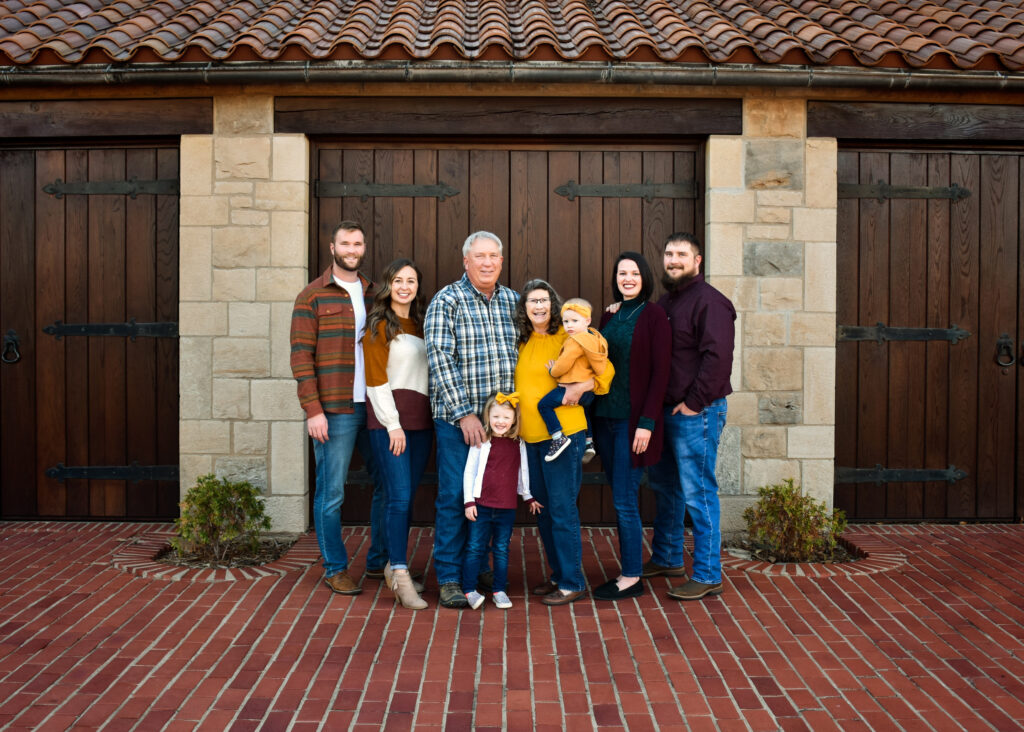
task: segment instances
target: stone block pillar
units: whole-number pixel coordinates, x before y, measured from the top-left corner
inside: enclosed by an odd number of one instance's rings
[[[307,452],[303,418],[289,364],[290,313],[295,296],[307,282],[309,202],[309,145],[304,135],[273,134],[273,99],[268,96],[216,97],[214,134],[181,137],[180,289],[180,463],[183,495],[199,475],[212,472],[220,476],[248,480],[263,491],[275,531],[298,532],[307,528]]]
[[[721,446],[719,471],[723,506],[723,529],[742,529],[741,510],[753,501],[758,487],[792,478],[816,499],[832,505],[835,416],[837,149],[836,140],[806,138],[806,101],[746,98],[742,136],[711,136],[707,152],[706,271],[710,282],[732,299],[738,312],[736,353],[728,422]]]

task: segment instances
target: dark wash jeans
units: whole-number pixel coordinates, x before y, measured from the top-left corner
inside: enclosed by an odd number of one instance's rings
[[[616,513],[620,550],[621,573],[623,577],[639,577],[642,571],[643,532],[639,509],[639,487],[644,469],[632,467],[632,435],[629,429],[629,420],[597,417],[594,426],[594,442],[608,481],[612,488],[614,509]]]
[[[462,590],[467,593],[475,590],[481,566],[485,563],[488,550],[493,550],[493,592],[506,591],[507,587],[509,547],[516,513],[516,509],[487,507],[477,504],[477,521],[469,521],[468,540],[462,572]]]
[[[393,569],[408,568],[408,536],[411,517],[412,502],[430,456],[434,435],[433,430],[405,430],[406,440],[406,449],[401,455],[395,456],[389,448],[390,436],[386,429],[371,429],[368,433],[383,487],[386,493],[386,537],[389,560]]]
[[[582,477],[582,459],[585,446],[585,439],[573,439],[567,449],[553,462],[543,460],[551,444],[550,440],[526,444],[531,494],[543,507],[537,518],[539,531],[551,571],[551,579],[562,589],[569,591],[581,591],[586,589],[586,582],[582,570],[582,547],[577,503]],[[582,436],[580,432],[569,437]]]
[[[556,407],[561,407],[565,392],[565,387],[557,386],[538,401],[538,411],[548,430],[549,436],[563,429],[555,411]],[[592,403],[594,399],[593,391],[583,393],[579,400],[579,405],[584,407],[588,423],[587,436],[590,437],[590,419],[587,409]]]

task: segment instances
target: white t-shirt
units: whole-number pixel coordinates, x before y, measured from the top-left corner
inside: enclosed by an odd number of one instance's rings
[[[335,283],[347,291],[352,302],[354,314],[356,338],[355,353],[355,369],[353,385],[353,401],[357,403],[366,402],[366,383],[362,339],[365,328],[366,318],[366,310],[362,282],[358,279],[354,282],[346,282],[334,276]]]

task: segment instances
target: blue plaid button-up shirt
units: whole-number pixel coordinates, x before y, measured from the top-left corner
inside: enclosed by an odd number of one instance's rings
[[[424,330],[430,373],[430,400],[434,418],[453,424],[466,415],[481,413],[489,395],[495,391],[512,392],[514,385],[514,375],[518,352],[514,313],[519,296],[515,291],[498,284],[491,298],[487,298],[472,285],[464,274],[461,279],[441,289],[433,298],[426,312]]]

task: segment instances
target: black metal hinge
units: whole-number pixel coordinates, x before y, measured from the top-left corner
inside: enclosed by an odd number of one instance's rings
[[[887,341],[930,341],[943,340],[955,344],[969,337],[971,333],[959,328],[954,324],[948,329],[931,328],[889,327],[880,322],[875,326],[863,326],[841,325],[837,326],[837,341],[873,341],[880,344]]]
[[[337,197],[359,197],[363,202],[372,197],[432,197],[442,201],[449,197],[459,195],[460,191],[443,182],[430,184],[370,183],[364,178],[361,182],[355,183],[316,181],[315,190],[316,196],[320,198]]]
[[[649,182],[628,184],[577,184],[574,180],[570,180],[566,183],[554,189],[555,193],[565,197],[571,201],[578,197],[627,198],[642,198],[648,202],[652,201],[656,198],[681,199],[693,199],[697,198],[695,185],[693,181],[689,181],[677,183],[653,183]]]
[[[179,477],[179,469],[177,465],[141,465],[134,461],[131,465],[123,466],[75,466],[67,467],[61,462],[45,471],[46,476],[62,482],[69,480],[121,480],[133,483],[144,481],[177,481]]]
[[[123,323],[100,323],[68,324],[58,321],[51,325],[44,327],[43,331],[59,340],[64,336],[104,336],[127,337],[133,342],[138,336],[151,337],[178,337],[178,324],[174,322],[159,322],[137,323],[133,318]]]
[[[955,183],[947,187],[936,186],[932,187],[924,186],[895,186],[880,181],[872,184],[856,184],[842,183],[838,184],[838,198],[858,199],[869,198],[876,199],[880,202],[892,199],[948,199],[956,201],[969,197],[972,192],[968,189],[964,188]]]
[[[58,178],[54,182],[43,186],[42,190],[60,200],[65,195],[127,195],[133,199],[139,194],[160,195],[177,195],[179,191],[179,181],[175,179],[151,180],[138,180],[134,178],[118,181],[101,181],[65,182]]]
[[[888,469],[876,464],[875,468],[852,468],[836,467],[835,472],[834,483],[870,483],[881,484],[893,482],[935,482],[940,481],[952,484],[967,477],[967,473],[951,465],[946,469]]]

